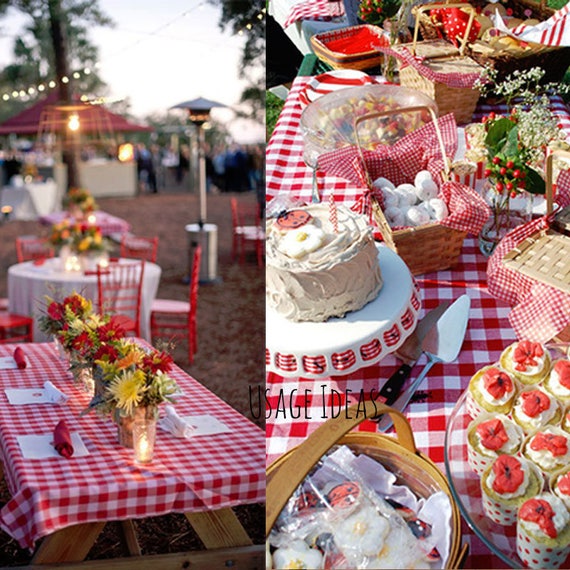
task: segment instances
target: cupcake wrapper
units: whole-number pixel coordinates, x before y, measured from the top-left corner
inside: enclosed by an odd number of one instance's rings
[[[486,456],[480,453],[476,450],[470,445],[467,446],[468,456],[468,462],[471,468],[476,474],[480,476],[483,472],[493,461],[494,457]]]
[[[472,419],[475,419],[481,414],[485,411],[477,402],[470,392],[468,392],[465,403],[467,413],[470,415]]]
[[[518,524],[516,543],[518,555],[528,568],[560,568],[570,553],[570,545],[562,545],[559,547],[551,547],[538,542],[535,538],[528,534],[522,526]]]
[[[511,507],[494,500],[487,496],[485,492],[482,492],[482,498],[483,506],[485,514],[494,522],[503,526],[510,526],[516,523],[517,520],[518,506]]]

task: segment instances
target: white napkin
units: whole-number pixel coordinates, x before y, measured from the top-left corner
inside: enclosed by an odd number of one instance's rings
[[[159,420],[158,425],[165,430],[180,438],[189,438],[193,433],[195,428],[180,417],[173,406],[167,405],[165,408],[166,416]]]
[[[34,434],[17,436],[17,440],[21,450],[22,454],[25,459],[38,459],[55,458],[62,459],[62,456],[57,452],[53,446],[53,432],[46,434]],[[71,432],[71,439],[74,450],[73,458],[86,456],[90,454],[78,432]]]
[[[64,393],[59,390],[51,381],[46,381],[43,386],[46,395],[50,402],[59,404],[63,404],[68,401],[68,396]]]

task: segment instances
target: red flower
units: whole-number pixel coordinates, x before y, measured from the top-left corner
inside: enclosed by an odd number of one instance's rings
[[[124,338],[125,334],[125,330],[117,321],[116,317],[112,317],[108,323],[100,326],[97,330],[98,335],[100,342],[107,342],[119,339]]]
[[[522,400],[522,408],[525,414],[529,417],[535,417],[550,407],[550,400],[548,396],[540,390],[536,389],[521,393],[520,396]]]
[[[105,360],[111,362],[119,359],[118,350],[112,345],[103,344],[96,352],[94,356],[94,360]]]
[[[89,335],[86,331],[83,331],[73,339],[71,344],[73,349],[78,351],[83,354],[89,352],[90,349],[93,348],[93,342]]]
[[[559,435],[547,432],[538,432],[532,439],[530,443],[530,448],[535,451],[547,450],[554,456],[562,456],[566,454],[568,450],[568,441],[566,437],[562,435]]]
[[[502,494],[515,492],[523,482],[524,478],[524,472],[521,468],[521,463],[516,457],[507,455],[500,455],[493,464],[492,470],[495,475],[492,487],[498,493]]]
[[[513,354],[513,358],[516,363],[515,368],[518,371],[525,372],[530,367],[537,365],[537,359],[544,355],[544,351],[542,347],[539,343],[534,343],[527,340],[522,340],[514,347]]]
[[[47,313],[50,318],[54,320],[59,321],[63,319],[64,315],[64,310],[61,304],[54,301],[49,304],[47,309]]]
[[[70,308],[73,314],[77,315],[81,314],[83,309],[82,306],[82,299],[76,295],[66,297],[63,301],[63,305],[64,309]]]
[[[550,504],[546,500],[534,498],[526,501],[521,507],[519,511],[519,518],[526,521],[537,523],[543,532],[551,538],[557,538],[557,532],[553,522],[554,512]]]
[[[500,419],[493,419],[488,421],[483,422],[477,426],[476,431],[481,439],[481,443],[487,448],[495,451],[499,449],[509,440],[503,424]]]
[[[502,398],[505,394],[513,391],[513,384],[511,378],[504,372],[494,367],[492,367],[485,371],[483,377],[484,385],[487,391],[496,399]]]
[[[168,354],[164,352],[155,352],[155,353],[148,355],[143,358],[143,367],[153,373],[161,372],[166,373],[170,371],[172,367],[173,362],[172,357]]]
[[[554,366],[554,370],[559,376],[559,380],[561,385],[570,390],[570,361],[566,360],[558,360]]]

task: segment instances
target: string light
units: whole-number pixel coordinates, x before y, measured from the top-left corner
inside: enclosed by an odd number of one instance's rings
[[[51,80],[48,82],[29,86],[25,89],[15,90],[8,92],[2,93],[1,97],[3,101],[8,101],[11,99],[21,99],[26,100],[37,92],[43,93],[48,89],[54,89],[61,83],[67,84],[71,80],[66,75],[58,80]],[[253,16],[237,33],[240,36],[253,28],[253,26],[263,20],[266,14],[266,8],[264,7]],[[195,6],[187,10],[180,15],[153,31],[149,35],[156,35],[163,29],[168,27],[180,18],[188,16],[197,9],[201,9],[206,6],[206,2],[202,1]],[[90,68],[85,68],[79,71],[75,71],[70,75],[75,79],[79,79],[83,76],[89,76],[92,72]],[[140,40],[122,50],[124,51],[139,44],[143,40]],[[100,62],[96,62],[96,67],[100,66]],[[107,100],[99,98],[103,103]]]

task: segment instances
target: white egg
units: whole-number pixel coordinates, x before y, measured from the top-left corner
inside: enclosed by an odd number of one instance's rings
[[[395,192],[399,198],[399,207],[412,206],[417,203],[417,197],[416,190],[414,186],[410,184],[402,184],[395,188]]]
[[[433,178],[431,174],[428,170],[420,170],[416,175],[414,181],[414,186],[417,186],[426,180],[430,180],[433,181]]]
[[[406,218],[409,225],[414,226],[420,226],[429,223],[430,217],[426,209],[417,206],[413,206],[409,208],[406,214]]]
[[[381,188],[383,199],[385,209],[386,208],[393,207],[398,207],[399,203],[399,197],[394,190],[392,190],[387,187]]]
[[[388,223],[391,227],[404,226],[406,225],[406,220],[404,211],[398,207],[391,206],[385,209],[384,214]]]
[[[447,217],[449,214],[447,206],[443,200],[439,198],[433,198],[426,203],[428,211],[430,216],[433,220],[440,221]]]
[[[380,189],[384,188],[388,188],[392,190],[396,189],[395,188],[395,185],[389,180],[385,178],[381,177],[379,177],[373,181],[373,187]]]
[[[432,179],[426,179],[416,184],[415,188],[417,197],[419,201],[426,201],[431,199],[437,197],[438,192],[438,188],[436,184]]]

